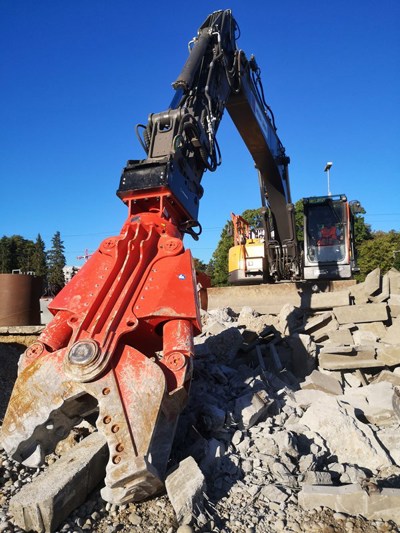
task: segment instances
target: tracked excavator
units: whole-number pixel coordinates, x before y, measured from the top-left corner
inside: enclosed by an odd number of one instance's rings
[[[360,212],[361,207],[358,201],[348,201],[345,194],[302,198],[304,212],[303,221],[304,239],[301,251],[300,272],[299,278],[304,281],[319,281],[350,280],[358,269],[356,264],[354,244],[354,214]],[[247,285],[272,282],[285,278],[279,275],[276,267],[278,263],[271,261],[271,249],[276,250],[275,228],[276,220],[272,215],[270,207],[264,202],[258,227],[252,227],[242,216],[232,213],[231,218],[233,230],[233,238],[234,244],[229,251],[229,271],[228,282],[233,285]]]
[[[127,217],[119,235],[106,238],[78,273],[48,306],[54,318],[21,358],[19,372],[2,426],[1,444],[12,458],[30,467],[38,467],[55,447],[82,419],[91,417],[107,442],[109,454],[102,497],[108,502],[119,504],[145,499],[162,489],[178,417],[186,403],[192,374],[193,338],[201,329],[197,284],[191,253],[182,245],[185,233],[197,240],[201,230],[197,212],[203,192],[201,183],[204,172],[216,170],[221,161],[216,135],[225,108],[231,116],[254,160],[275,221],[274,243],[267,250],[271,272],[282,280],[299,277],[299,252],[295,236],[287,170],[288,158],[276,134],[273,117],[264,99],[259,68],[254,57],[248,58],[237,46],[238,26],[229,9],[209,15],[190,44],[190,54],[173,86],[175,93],[170,106],[164,111],[150,114],[147,124],[137,126],[138,137],[146,154],[145,159],[129,161],[123,170],[117,194],[127,207]]]

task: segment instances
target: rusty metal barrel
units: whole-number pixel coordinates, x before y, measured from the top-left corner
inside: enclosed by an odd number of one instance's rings
[[[0,326],[15,326],[40,325],[41,321],[40,316],[40,305],[39,301],[42,290],[42,279],[29,274],[0,274]]]

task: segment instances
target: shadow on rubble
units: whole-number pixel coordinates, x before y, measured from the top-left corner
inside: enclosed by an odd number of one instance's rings
[[[0,343],[0,419],[0,423],[2,422],[4,417],[14,384],[16,380],[18,371],[18,363],[20,356],[26,349],[26,345],[15,343]]]
[[[213,511],[214,506],[232,490],[240,489],[241,483],[251,465],[245,458],[252,445],[251,433],[270,430],[280,416],[279,425],[290,416],[290,406],[285,409],[286,399],[299,388],[299,378],[293,372],[293,347],[286,342],[288,334],[281,334],[275,326],[269,325],[260,333],[252,332],[246,328],[232,327],[209,337],[201,344],[197,344],[193,378],[188,403],[180,418],[170,460],[171,466],[189,456],[194,458],[205,477],[207,487],[206,510],[218,527],[224,526],[215,522],[221,521]],[[302,323],[303,315],[297,308],[289,318],[295,330]],[[301,343],[295,349],[304,351],[303,358],[310,357]]]

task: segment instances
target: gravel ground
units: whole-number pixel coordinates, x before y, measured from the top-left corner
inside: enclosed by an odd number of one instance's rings
[[[93,492],[88,500],[71,515],[65,523],[60,525],[58,531],[65,533],[92,531],[103,533],[123,532],[188,533],[192,531],[202,533],[267,533],[271,532],[294,533],[312,532],[319,533],[363,533],[400,531],[393,523],[378,521],[369,522],[362,517],[354,517],[324,509],[305,512],[298,507],[295,494],[282,504],[271,503],[259,497],[259,492],[250,497],[243,481],[239,480],[230,487],[214,487],[215,479],[211,476],[207,481],[208,488],[203,511],[197,515],[191,527],[185,526],[178,527],[173,509],[166,495],[160,496],[139,504],[131,504],[118,507],[104,502],[100,496],[100,487]],[[4,452],[0,452],[0,533],[17,533],[23,530],[12,524],[12,518],[7,511],[10,498],[46,468],[46,465],[36,470],[27,468],[9,459]],[[14,344],[0,344],[0,420],[2,421],[16,375],[18,359],[25,347]],[[57,459],[57,455],[53,454],[47,457],[47,465]]]

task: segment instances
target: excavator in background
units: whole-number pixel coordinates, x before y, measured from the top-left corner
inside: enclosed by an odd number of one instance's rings
[[[265,239],[265,229],[263,226],[253,227],[242,216],[231,213],[231,220],[233,231],[233,246],[229,249],[228,262],[228,282],[233,285],[253,284],[266,282],[267,267]]]
[[[323,279],[328,280],[351,279],[354,273],[359,271],[356,265],[356,259],[354,243],[354,214],[359,213],[361,207],[359,201],[348,201],[345,194],[303,198],[304,216],[304,239],[303,276],[304,280],[314,280]]]
[[[300,271],[300,279],[306,281],[329,281],[345,279],[351,279],[358,270],[356,265],[354,243],[354,214],[360,211],[360,204],[356,201],[349,202],[345,194],[302,198],[304,214],[303,218],[304,240],[301,252]],[[229,251],[229,271],[228,282],[233,285],[242,285],[273,282],[279,280],[278,274],[273,265],[269,261],[271,245],[275,249],[274,231],[269,211],[264,208],[262,212],[262,218],[258,227],[253,227],[239,215],[231,214],[234,244]]]
[[[300,275],[300,253],[296,238],[287,167],[289,160],[277,135],[272,112],[265,102],[259,68],[253,55],[249,59],[237,46],[238,26],[230,10],[220,10],[209,15],[190,44],[190,55],[174,84],[175,94],[167,110],[149,115],[147,124],[137,126],[138,137],[146,155],[145,159],[129,161],[123,171],[117,194],[127,207],[127,217],[119,235],[106,238],[77,274],[49,304],[53,319],[21,358],[18,375],[2,425],[1,444],[13,459],[36,468],[64,437],[84,418],[95,417],[97,429],[106,438],[109,454],[102,497],[108,502],[119,504],[145,499],[162,489],[178,417],[186,403],[192,374],[193,338],[201,329],[197,284],[191,253],[183,247],[183,237],[187,233],[197,240],[202,229],[197,216],[203,189],[201,182],[204,172],[215,172],[221,161],[216,134],[225,109],[229,112],[252,156],[260,176],[261,189],[274,223],[268,254],[269,272],[278,279],[297,279]]]

